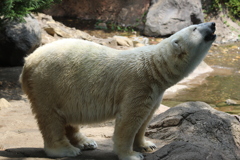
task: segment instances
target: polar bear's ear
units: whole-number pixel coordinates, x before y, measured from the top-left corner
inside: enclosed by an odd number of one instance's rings
[[[171,42],[173,47],[178,49],[182,49],[181,48],[179,44],[179,39],[175,38],[174,39],[173,38]]]

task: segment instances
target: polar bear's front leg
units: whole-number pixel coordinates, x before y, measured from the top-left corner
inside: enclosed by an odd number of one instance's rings
[[[89,150],[96,149],[97,147],[97,143],[93,140],[88,138],[81,133],[79,131],[79,127],[75,125],[69,125],[65,127],[66,133],[66,135],[70,141],[71,144],[76,147],[81,149],[82,150]]]
[[[151,152],[156,149],[156,145],[150,141],[146,141],[145,138],[145,132],[146,128],[149,123],[149,122],[152,118],[153,113],[154,115],[155,109],[153,109],[147,119],[143,124],[137,133],[134,140],[134,147],[133,145],[134,150],[141,152]],[[155,108],[157,108],[156,106]]]
[[[133,145],[136,134],[143,124],[148,117],[150,111],[151,112],[148,107],[144,106],[142,107],[138,107],[138,110],[134,109],[134,111],[129,111],[131,110],[122,111],[118,116],[117,114],[116,121],[114,135],[113,139],[114,143],[114,150],[116,154],[118,154],[119,159],[122,160],[143,160],[144,158],[142,154],[138,152],[133,151]]]

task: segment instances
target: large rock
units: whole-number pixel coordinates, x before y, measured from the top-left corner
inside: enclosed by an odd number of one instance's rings
[[[150,8],[148,13],[147,16],[145,25],[144,34],[148,36],[167,36],[173,34],[178,31],[188,26],[193,24],[197,24],[203,22],[203,16],[202,9],[201,0],[155,0]]]
[[[240,160],[240,123],[235,117],[223,112],[218,111],[214,109],[210,106],[205,103],[201,102],[187,102],[189,103],[184,103],[172,108],[161,114],[153,120],[146,134],[148,137],[161,140],[164,146],[154,153],[147,156],[145,160],[155,160],[159,159],[164,160],[173,159],[180,160],[204,160],[202,159],[209,160]]]
[[[47,14],[49,14],[53,16],[64,17],[72,17],[89,20],[96,20],[113,21],[117,22],[121,25],[127,25],[136,26],[141,25],[142,19],[147,11],[149,7],[150,3],[150,0],[130,0],[126,1],[118,0],[90,0],[92,1],[86,0],[77,1],[75,0],[62,0],[62,2],[58,4],[55,5],[49,9],[44,12]]]
[[[25,22],[20,23],[15,21],[9,22],[5,25],[3,30],[0,31],[0,66],[16,66],[23,65],[24,60],[23,59],[26,55],[34,51],[41,43],[41,28],[37,20],[30,16],[24,17],[25,21]]]
[[[46,44],[64,38],[74,38],[87,40],[92,41],[93,37],[88,34],[75,28],[71,28],[66,26],[61,23],[54,20],[51,16],[40,13],[38,13],[35,17],[39,22],[41,26],[42,30],[42,44]]]

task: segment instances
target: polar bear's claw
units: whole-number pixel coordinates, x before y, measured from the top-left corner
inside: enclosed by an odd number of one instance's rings
[[[137,147],[134,147],[135,150],[141,152],[151,152],[155,150],[157,148],[155,144],[150,141],[145,141],[144,144],[141,145]]]
[[[86,138],[87,139],[85,139],[81,142],[78,143],[76,147],[77,147],[83,150],[93,150],[97,148],[98,147],[96,142],[94,140]]]

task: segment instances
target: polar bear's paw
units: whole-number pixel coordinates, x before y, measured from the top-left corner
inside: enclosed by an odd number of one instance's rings
[[[74,157],[81,154],[81,150],[78,148],[71,146],[66,146],[68,147],[51,148],[46,148],[45,146],[45,151],[48,156],[53,157]]]
[[[90,139],[89,139],[85,137],[85,138],[78,142],[79,143],[75,146],[83,150],[92,150],[97,148],[98,147],[96,142],[94,140]]]
[[[155,150],[157,148],[155,144],[150,141],[144,141],[144,143],[138,146],[136,146],[135,145],[134,150],[144,153],[142,152],[151,152]]]
[[[120,160],[143,160],[144,158],[144,157],[141,153],[133,151],[134,152],[129,153],[131,154],[118,155]]]

